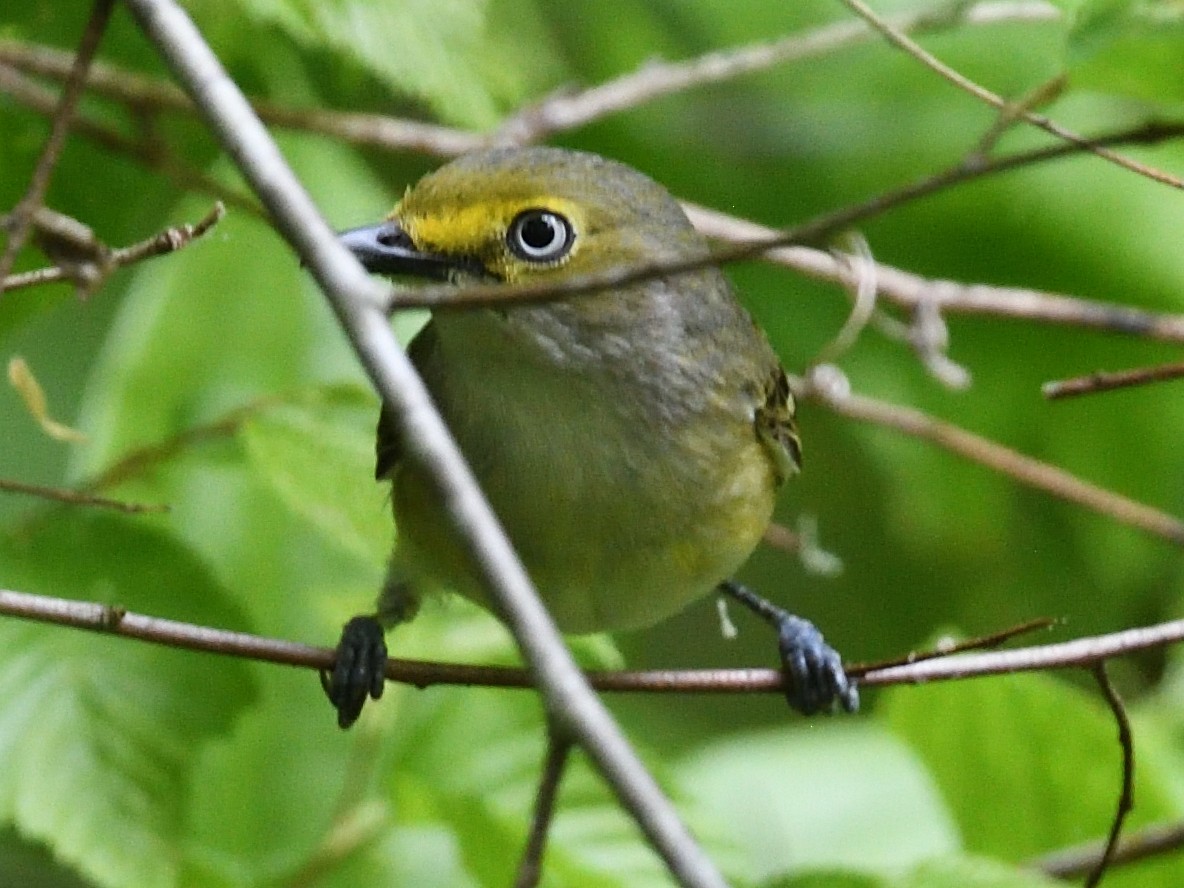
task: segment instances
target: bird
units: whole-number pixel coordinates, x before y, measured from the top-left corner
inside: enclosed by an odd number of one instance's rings
[[[589,152],[546,146],[494,148],[460,156],[411,185],[386,220],[339,233],[339,239],[371,274],[454,283],[555,284],[613,269],[703,263],[690,270],[663,272],[597,291],[538,301],[437,309],[407,348],[414,365],[558,628],[565,633],[616,632],[650,626],[713,592],[737,600],[775,627],[790,706],[805,714],[858,709],[858,687],[815,625],[757,595],[732,577],[757,546],[771,519],[777,491],[801,466],[801,447],[788,378],[766,336],[738,301],[726,276],[709,262],[709,245],[665,187],[627,165]],[[390,481],[396,541],[375,612],[352,618],[342,630],[334,666],[321,679],[343,729],[356,721],[366,701],[383,693],[387,629],[413,618],[425,596],[448,590],[487,606],[489,602],[426,472],[404,446],[395,414],[383,404],[377,426],[376,479]]]

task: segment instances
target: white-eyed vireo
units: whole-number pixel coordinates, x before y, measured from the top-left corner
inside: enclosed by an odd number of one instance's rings
[[[709,267],[548,302],[437,312],[410,345],[410,355],[559,628],[570,633],[623,630],[652,624],[716,589],[741,601],[778,627],[782,661],[792,680],[789,702],[806,714],[836,706],[854,711],[859,699],[837,656],[813,625],[769,604],[729,579],[755,548],[771,518],[776,490],[797,469],[800,455],[792,395],[777,357],[718,269]],[[384,223],[343,233],[342,240],[371,272],[464,281],[555,281],[623,266],[650,266],[704,256],[709,248],[667,190],[631,168],[589,153],[535,147],[493,150],[463,157],[431,173],[411,187]],[[367,696],[380,696],[386,653],[382,628],[412,617],[424,593],[447,588],[482,603],[485,597],[422,470],[404,455],[393,419],[384,411],[378,426],[377,477],[391,480],[398,539],[376,615],[348,622],[326,688],[344,727],[355,721]]]

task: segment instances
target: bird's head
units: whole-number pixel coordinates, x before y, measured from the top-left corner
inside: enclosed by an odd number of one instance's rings
[[[702,255],[706,247],[675,200],[663,187],[631,168],[593,154],[549,147],[496,149],[464,156],[434,171],[409,188],[385,222],[344,232],[340,238],[370,272],[450,280],[491,279],[511,283],[588,274],[615,266],[647,264]]]

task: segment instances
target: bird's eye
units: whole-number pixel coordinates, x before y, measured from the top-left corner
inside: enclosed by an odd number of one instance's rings
[[[575,235],[570,222],[563,216],[547,210],[531,209],[523,212],[514,218],[507,233],[507,242],[512,252],[521,259],[537,263],[548,263],[558,261],[570,251]]]

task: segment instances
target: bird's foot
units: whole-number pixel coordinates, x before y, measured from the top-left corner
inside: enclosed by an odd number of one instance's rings
[[[338,714],[338,725],[343,729],[350,727],[358,718],[367,698],[380,699],[384,689],[387,654],[383,627],[374,616],[359,616],[351,619],[344,626],[336,651],[336,659],[333,669],[321,671],[321,685]]]
[[[806,716],[822,712],[832,712],[839,708],[847,712],[856,712],[859,706],[859,696],[857,684],[845,673],[840,656],[824,639],[820,631],[810,622],[774,605],[741,584],[729,580],[721,584],[720,591],[743,604],[774,627],[778,633],[779,652],[783,668],[790,678],[790,685],[786,692],[786,698],[791,707]]]

